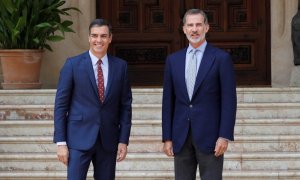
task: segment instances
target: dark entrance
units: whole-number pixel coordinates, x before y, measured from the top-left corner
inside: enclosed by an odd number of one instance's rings
[[[132,85],[145,87],[150,86],[161,86],[163,81],[164,62],[167,55],[186,46],[187,42],[185,36],[182,31],[181,19],[186,9],[195,8],[203,9],[208,15],[210,30],[207,36],[207,41],[227,51],[232,55],[235,66],[237,78],[237,82],[239,86],[271,86],[270,49],[270,0],[97,0],[97,17],[108,19],[112,22],[113,28],[113,43],[111,44],[110,53],[128,61],[129,65],[129,75]]]

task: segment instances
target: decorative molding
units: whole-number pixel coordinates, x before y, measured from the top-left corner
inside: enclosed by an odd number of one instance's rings
[[[256,31],[258,26],[260,22],[253,19],[257,19],[257,14],[253,13],[255,8],[259,8],[258,1],[246,0],[229,0],[225,1],[217,0],[205,0],[200,2],[200,1],[195,2],[195,6],[205,10],[208,17],[209,22],[211,31],[215,32],[240,31]],[[224,22],[228,22],[229,24],[225,23]]]
[[[111,18],[113,28],[115,33],[122,32],[130,32],[134,33],[147,32],[170,32],[173,30],[172,27],[170,10],[172,2],[171,0],[149,0],[145,1],[131,0],[115,0],[109,2],[111,8],[115,8],[109,11],[109,15]]]
[[[120,25],[125,24],[133,24],[132,14],[128,11],[129,12],[124,12],[120,11],[118,17],[118,21]]]
[[[164,21],[164,16],[163,11],[159,10],[160,11],[154,11],[150,14],[152,14],[151,17],[151,23],[154,24],[164,24],[165,20]]]
[[[125,60],[130,64],[163,64],[168,54],[168,47],[166,46],[160,46],[162,47],[157,46],[153,47],[145,46],[132,46],[124,45],[122,46],[116,46],[114,49],[116,56],[121,58]]]
[[[202,6],[205,11],[205,12],[207,15],[211,31],[218,32],[223,32],[224,30],[224,26],[222,23],[224,22],[226,17],[223,16],[223,14],[224,10],[222,1],[218,0],[205,0],[202,5],[199,4],[199,6]]]
[[[248,31],[256,31],[260,22],[255,20],[257,15],[254,13],[253,9],[255,8],[260,9],[257,7],[257,3],[256,1],[246,0],[245,1],[239,0],[232,0],[228,2],[228,9],[229,19],[228,24],[228,30],[231,31],[239,30],[240,32],[241,30]]]
[[[252,50],[250,45],[240,45],[236,47],[231,47],[223,48],[224,50],[230,54],[235,65],[236,64],[252,64],[251,58],[252,59],[251,53],[252,55],[251,50]]]
[[[254,58],[255,54],[254,49],[255,46],[253,42],[227,42],[225,43],[212,43],[216,46],[222,49],[230,54],[232,58],[233,63],[236,65],[244,67],[254,67]]]

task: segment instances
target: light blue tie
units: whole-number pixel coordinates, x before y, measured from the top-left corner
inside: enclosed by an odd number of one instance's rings
[[[199,50],[195,49],[197,50],[193,50],[189,53],[192,53],[191,59],[189,61],[187,69],[187,86],[188,94],[191,101],[193,93],[194,90],[195,82],[197,74],[197,53]]]

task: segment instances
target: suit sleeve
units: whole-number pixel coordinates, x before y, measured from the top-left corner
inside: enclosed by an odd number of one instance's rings
[[[171,68],[170,58],[168,57],[166,61],[164,77],[163,91],[162,108],[162,141],[172,140],[172,125],[174,109],[174,88],[172,79]]]
[[[67,136],[66,138],[67,130],[67,124],[66,119],[69,109],[70,100],[72,92],[73,81],[72,74],[72,68],[71,61],[68,59],[64,65],[60,73],[60,77],[59,79],[58,86],[55,99],[54,116],[54,137],[53,141],[56,143],[57,142],[66,142]]]
[[[123,71],[123,85],[121,97],[120,114],[120,134],[119,143],[129,144],[129,138],[131,129],[132,109],[132,96],[131,87],[128,78],[128,73],[127,63],[125,63]]]
[[[221,58],[220,70],[220,74],[221,96],[221,118],[219,136],[225,138],[229,140],[234,140],[234,129],[236,117],[237,104],[236,89],[236,84],[235,73],[233,65],[232,60],[229,54],[226,53],[222,59]]]

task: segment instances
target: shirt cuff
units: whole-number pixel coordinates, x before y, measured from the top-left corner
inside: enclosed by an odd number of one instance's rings
[[[57,144],[56,142],[57,146],[62,145],[67,145],[67,143],[65,142],[57,142]]]
[[[218,138],[225,140],[229,142],[231,140],[221,137]]]

